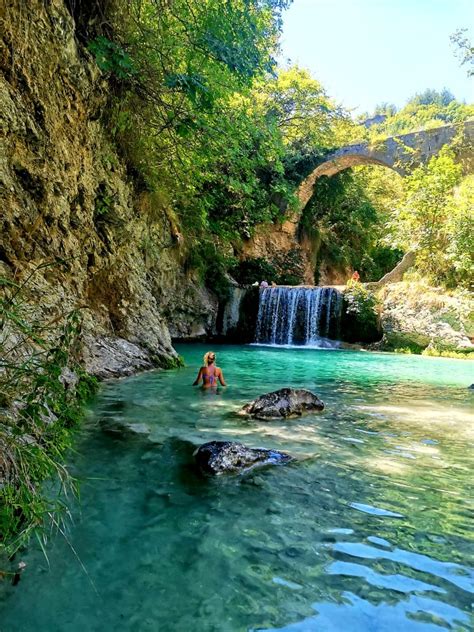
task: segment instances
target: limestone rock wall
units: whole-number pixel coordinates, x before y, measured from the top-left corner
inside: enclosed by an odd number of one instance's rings
[[[270,261],[297,248],[300,253],[303,270],[304,283],[310,285],[315,284],[315,270],[317,264],[318,280],[318,285],[343,285],[351,275],[353,271],[348,269],[336,268],[333,263],[323,260],[317,263],[320,246],[320,241],[305,235],[300,235],[296,224],[289,220],[279,224],[269,224],[257,226],[253,236],[243,244],[241,254],[242,258],[264,258]]]
[[[106,106],[107,84],[90,55],[76,40],[74,22],[63,1],[13,0],[7,3],[0,44],[0,205],[0,274],[23,280],[42,264],[49,264],[35,272],[30,282],[32,301],[45,316],[53,316],[79,306],[84,316],[85,361],[97,374],[104,374],[104,365],[111,362],[110,354],[118,346],[113,342],[122,339],[132,345],[117,363],[115,374],[148,366],[167,363],[175,357],[170,334],[182,337],[213,330],[218,302],[192,274],[182,272],[186,246],[173,238],[173,228],[164,210],[155,208],[149,195],[137,191],[101,122],[101,115]]]
[[[472,348],[474,340],[474,301],[471,294],[467,291],[459,291],[448,293],[444,289],[429,286],[422,282],[403,282],[388,284],[379,292],[378,296],[381,302],[381,325],[385,336],[392,334],[415,334],[427,344],[435,344],[440,343],[460,348]]]

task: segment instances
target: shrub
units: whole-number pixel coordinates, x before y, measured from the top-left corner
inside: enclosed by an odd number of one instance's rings
[[[344,306],[341,331],[343,339],[348,342],[373,342],[380,339],[381,336],[378,321],[378,302],[376,296],[365,288],[359,281],[350,280],[344,293]]]
[[[80,313],[75,309],[50,320],[36,315],[27,303],[28,283],[20,285],[8,279],[0,279],[4,294],[0,301],[0,345],[4,350],[0,365],[0,507],[0,545],[10,556],[28,541],[33,533],[42,541],[50,528],[62,529],[62,522],[68,514],[64,499],[76,490],[76,485],[63,463],[64,454],[71,444],[71,429],[77,425],[81,417],[81,404],[97,389],[97,381],[80,368],[78,360],[78,343],[81,325]],[[46,490],[43,484],[46,479],[53,479],[58,483]]]
[[[251,258],[241,261],[230,269],[231,275],[235,278],[237,282],[243,285],[247,285],[264,280],[270,281],[277,278],[277,272],[275,267],[264,258],[258,257],[260,258]]]
[[[296,247],[280,255],[276,256],[272,262],[276,270],[276,277],[275,281],[279,284],[284,285],[298,285],[304,282],[304,266],[302,260],[301,248]]]

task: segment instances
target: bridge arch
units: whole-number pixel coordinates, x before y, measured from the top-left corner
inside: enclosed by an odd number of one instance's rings
[[[313,195],[315,182],[322,176],[332,176],[344,170],[357,166],[373,165],[386,167],[396,172],[402,176],[406,174],[403,169],[387,160],[361,153],[349,153],[342,155],[337,151],[329,156],[326,160],[315,168],[312,172],[301,184],[298,189],[297,195],[300,202],[300,214]]]
[[[331,176],[341,171],[357,165],[377,165],[389,168],[403,176],[413,168],[426,162],[440,151],[443,146],[453,140],[458,132],[462,132],[464,149],[456,151],[466,173],[473,172],[474,164],[472,148],[474,144],[474,120],[469,120],[459,125],[450,124],[435,128],[388,138],[378,145],[372,146],[366,142],[349,145],[336,150],[326,156],[323,162],[316,166],[313,170],[301,183],[297,190],[297,196],[300,201],[298,215],[288,220],[293,223],[299,219],[303,210],[313,195],[313,189],[317,179],[323,175]]]

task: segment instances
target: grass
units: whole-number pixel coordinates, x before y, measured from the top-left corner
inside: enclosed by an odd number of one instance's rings
[[[77,486],[64,464],[64,455],[71,445],[73,432],[82,418],[82,404],[97,390],[97,381],[81,369],[78,355],[81,324],[80,312],[73,310],[47,319],[35,313],[28,300],[29,278],[22,284],[3,278],[0,283],[4,290],[0,302],[0,345],[2,352],[0,363],[0,556],[11,559],[33,536],[44,542],[51,530],[62,530],[69,514],[67,506],[69,498],[77,493]],[[47,480],[55,480],[54,485],[45,485]]]

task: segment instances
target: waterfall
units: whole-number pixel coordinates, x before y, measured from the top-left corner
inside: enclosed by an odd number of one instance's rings
[[[334,347],[338,344],[330,340],[338,338],[340,333],[340,318],[342,310],[342,293],[333,288],[327,287],[271,287],[260,290],[255,342],[277,345],[302,345],[320,347]]]
[[[245,289],[238,287],[232,287],[232,294],[226,304],[224,310],[222,326],[222,335],[227,335],[231,330],[236,328],[239,322],[240,306],[242,298],[245,293]]]

